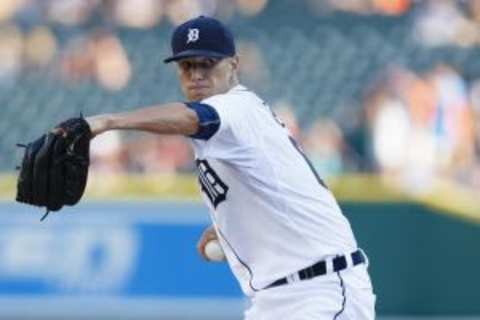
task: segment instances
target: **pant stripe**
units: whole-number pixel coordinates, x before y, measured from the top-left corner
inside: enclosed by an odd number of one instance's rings
[[[342,294],[343,298],[342,305],[341,309],[336,313],[333,319],[334,320],[336,320],[339,315],[344,311],[346,302],[346,289],[344,285],[344,283],[339,271],[338,270],[337,274],[340,280],[340,285],[342,289]]]

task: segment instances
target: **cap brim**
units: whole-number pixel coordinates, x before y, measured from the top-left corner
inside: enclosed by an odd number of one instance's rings
[[[168,63],[173,61],[177,61],[185,58],[196,57],[204,57],[219,58],[223,58],[229,56],[224,54],[216,52],[209,51],[203,50],[187,50],[178,53],[175,55],[164,59],[164,63]]]

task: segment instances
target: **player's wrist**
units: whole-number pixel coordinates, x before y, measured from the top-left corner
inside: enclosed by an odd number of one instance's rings
[[[111,115],[105,114],[103,115],[99,115],[85,118],[90,127],[90,129],[92,133],[92,138],[97,135],[109,130],[112,128],[112,120],[110,116]]]

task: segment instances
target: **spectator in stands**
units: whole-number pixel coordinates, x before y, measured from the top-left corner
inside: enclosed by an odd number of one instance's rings
[[[415,34],[421,43],[431,46],[439,46],[451,44],[466,46],[472,45],[478,42],[480,33],[478,27],[475,23],[468,19],[467,15],[459,5],[459,1],[441,0],[430,0],[421,2],[422,7],[417,18],[415,29]]]
[[[480,190],[480,79],[478,79],[473,82],[471,89],[470,98],[472,106],[474,121],[474,140],[475,138],[474,147],[474,161],[472,167],[468,176],[470,184],[479,190]]]
[[[273,109],[276,115],[280,120],[289,130],[293,138],[300,140],[301,138],[301,130],[299,125],[295,114],[292,110],[295,108],[287,102],[283,101],[279,101],[273,105]]]
[[[473,153],[474,140],[472,111],[469,103],[467,87],[465,82],[457,72],[451,67],[445,64],[438,64],[431,72],[429,76],[430,80],[434,87],[436,99],[435,115],[432,131],[435,137],[437,149],[436,157],[439,161],[438,165],[440,170],[448,175],[454,175],[456,171],[472,161]]]
[[[174,136],[142,135],[136,135],[135,138],[126,143],[125,146],[129,161],[128,166],[130,171],[148,174],[156,173],[165,174],[176,174],[183,171],[193,171],[193,165],[191,164],[192,150],[186,141],[180,137]]]
[[[335,122],[329,119],[318,119],[306,133],[303,144],[305,149],[305,152],[320,176],[324,177],[326,179],[341,174],[345,169],[343,158],[344,142],[342,132]]]
[[[124,172],[126,169],[126,160],[122,138],[118,131],[112,131],[95,141],[93,139],[90,147],[91,163],[91,171],[102,174],[116,174]]]
[[[435,170],[435,146],[432,134],[424,123],[413,121],[408,94],[413,86],[419,85],[417,76],[407,69],[396,66],[391,68],[382,80],[374,90],[367,106],[368,110],[368,118],[370,125],[372,144],[372,151],[381,173],[394,178],[407,190],[413,192],[420,192],[429,188],[433,181]]]

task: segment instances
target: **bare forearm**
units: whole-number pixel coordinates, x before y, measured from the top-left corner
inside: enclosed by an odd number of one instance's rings
[[[92,129],[93,135],[97,135],[106,131],[115,129],[134,130],[146,131],[161,134],[173,134],[190,135],[195,133],[198,129],[198,119],[196,113],[181,103],[170,103],[168,104],[149,107],[127,112],[100,115],[86,118]]]

